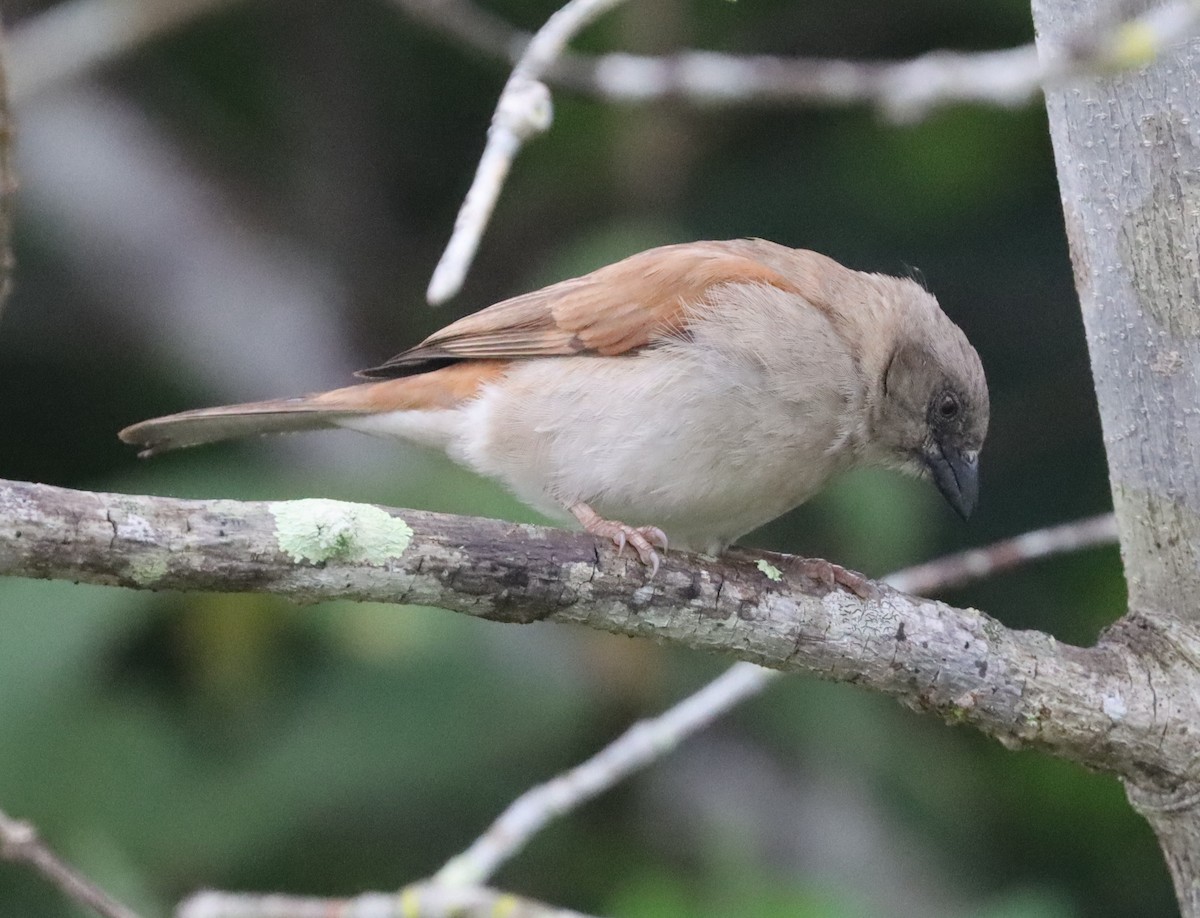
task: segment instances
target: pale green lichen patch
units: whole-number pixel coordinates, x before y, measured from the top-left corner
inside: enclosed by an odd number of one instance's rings
[[[760,559],[756,563],[757,568],[769,579],[776,582],[782,580],[782,574],[780,570],[769,562],[764,559]]]
[[[411,543],[413,530],[401,519],[373,506],[323,499],[304,499],[269,504],[269,509],[275,521],[276,537],[281,550],[296,562],[307,561],[317,563],[333,560],[381,564],[400,556]]]
[[[168,563],[165,556],[150,556],[131,560],[128,567],[128,575],[139,587],[151,587],[165,576],[168,572]]]

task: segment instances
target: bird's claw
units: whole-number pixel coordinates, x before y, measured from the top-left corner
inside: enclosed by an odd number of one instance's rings
[[[661,558],[656,548],[666,551],[668,547],[668,538],[660,528],[653,526],[636,527],[617,521],[603,519],[585,504],[577,504],[571,507],[572,512],[588,532],[598,536],[610,538],[616,548],[618,556],[622,554],[627,545],[633,548],[641,562],[650,568],[649,579],[653,579],[660,568]]]
[[[862,599],[867,600],[878,597],[878,590],[871,580],[859,573],[822,559],[801,559],[801,571],[809,577],[821,583],[831,591],[835,586],[842,586]]]
[[[661,560],[656,547],[666,550],[668,546],[668,538],[662,530],[652,526],[634,527],[615,521],[603,521],[612,532],[606,533],[597,531],[596,534],[608,534],[616,546],[618,557],[622,554],[627,545],[632,546],[640,561],[651,568],[650,579],[654,578],[660,568]]]

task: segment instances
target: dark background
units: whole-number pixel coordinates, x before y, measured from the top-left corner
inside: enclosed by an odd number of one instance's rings
[[[745,541],[833,559],[876,576],[935,555],[1109,508],[1103,453],[1043,109],[949,108],[913,125],[893,125],[864,108],[618,106],[556,91],[556,124],[519,159],[462,296],[435,312],[422,295],[474,169],[506,66],[417,25],[387,0],[278,0],[233,4],[89,76],[22,100],[15,110],[20,174],[17,289],[0,322],[0,476],[95,489],[234,498],[330,497],[533,520],[505,493],[425,453],[343,432],[225,445],[138,463],[114,432],[151,414],[337,386],[462,313],[658,243],[754,235],[822,251],[857,269],[920,274],[981,352],[993,395],[979,514],[964,526],[929,485],[888,474],[855,474]],[[727,660],[557,626],[495,626],[440,611],[340,603],[300,608],[266,596],[155,595],[13,579],[0,583],[0,807],[37,823],[52,843],[118,894],[155,915],[198,886],[332,895],[395,887],[428,874],[472,840],[514,795],[592,753],[638,718],[657,712],[723,670]],[[1154,916],[1175,911],[1151,831],[1128,808],[1118,782],[1033,753],[1015,753],[854,688],[789,677],[645,773],[553,826],[497,877],[498,885],[586,911],[634,916]],[[1032,39],[1028,7],[1019,0],[808,1],[638,0],[590,29],[579,47],[657,52],[681,47],[871,58],[1015,45]],[[1067,641],[1088,642],[1123,610],[1124,586],[1115,548],[1035,566],[946,598]],[[0,864],[0,915],[73,915],[56,893],[20,869]],[[523,28],[536,28],[558,1],[498,0],[487,7]],[[45,5],[4,0],[0,9],[13,27]]]

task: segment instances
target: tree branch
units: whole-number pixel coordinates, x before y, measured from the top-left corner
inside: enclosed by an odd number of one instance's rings
[[[138,918],[137,914],[114,899],[53,852],[39,837],[34,827],[29,823],[13,819],[0,810],[0,859],[29,865],[69,897],[105,918]]]
[[[397,893],[368,893],[349,899],[328,899],[278,895],[234,894],[211,891],[199,893],[184,901],[177,911],[177,918],[497,918],[588,918],[582,914],[492,889],[480,887],[450,887],[433,883],[420,883],[406,887]]]
[[[1194,29],[1200,13],[1196,3],[1175,2],[1132,20],[1086,30],[1039,56],[1034,44],[985,52],[934,51],[908,60],[873,61],[732,54],[690,49],[659,57],[616,52],[598,55],[565,52],[544,74],[548,82],[613,102],[638,103],[676,98],[700,105],[791,104],[838,106],[856,104],[872,106],[892,121],[916,121],[938,107],[962,102],[1014,107],[1032,102],[1044,86],[1083,74],[1122,67],[1147,60]],[[407,14],[468,47],[515,63],[531,36],[467,0],[391,0]]]
[[[1109,513],[1034,531],[981,548],[968,550],[905,569],[885,578],[889,585],[904,592],[926,595],[943,592],[1049,556],[1077,551],[1089,547],[1116,543],[1117,529],[1114,515]]]
[[[734,551],[717,560],[670,551],[654,582],[636,560],[618,557],[589,536],[534,526],[321,500],[274,502],[201,501],[83,492],[21,482],[0,482],[0,573],[150,589],[260,591],[303,601],[343,598],[428,605],[504,622],[559,621],[688,646],[775,668],[860,684],[897,698],[904,705],[975,726],[1011,747],[1028,746],[1152,785],[1170,787],[1192,752],[1187,735],[1165,730],[1155,706],[1154,673],[1117,641],[1105,641],[1090,650],[1069,646],[1039,632],[1013,631],[980,612],[911,597],[880,584],[868,600],[810,578],[803,560],[771,553]]]
[[[544,783],[530,788],[513,801],[477,840],[435,874],[431,882],[457,887],[486,883],[503,864],[522,850],[548,823],[598,795],[632,773],[665,756],[689,736],[702,729],[741,702],[760,693],[780,672],[740,661],[699,690],[653,718],[639,721],[593,756]]]

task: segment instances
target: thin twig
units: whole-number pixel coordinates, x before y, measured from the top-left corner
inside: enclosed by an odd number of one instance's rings
[[[901,591],[921,595],[935,594],[993,576],[1002,571],[1055,555],[1075,552],[1091,547],[1115,544],[1118,536],[1115,516],[1110,513],[1033,531],[983,547],[950,555],[900,571],[885,578],[885,582]]]
[[[181,26],[203,14],[234,2],[230,0],[68,0],[20,22],[11,29],[8,50],[12,98],[21,101],[50,86],[80,75],[101,64],[123,56],[149,40]]]
[[[550,821],[581,806],[632,773],[664,757],[689,736],[701,730],[738,703],[760,693],[780,673],[749,663],[737,663],[705,686],[656,717],[638,722],[591,758],[520,795],[468,849],[453,858],[431,878],[434,883],[456,886],[474,886],[486,881],[506,861],[523,849],[530,839]]]
[[[30,823],[13,819],[0,810],[0,859],[30,865],[67,896],[105,918],[138,918],[137,913],[120,903],[58,856],[39,838],[36,829]]]
[[[199,893],[184,901],[177,910],[177,918],[498,918],[588,918],[580,913],[550,906],[540,902],[488,888],[454,888],[427,883],[410,885],[396,894],[371,893],[340,900],[276,895],[234,894],[211,891]]]
[[[449,860],[432,878],[434,883],[471,887],[487,882],[504,863],[520,852],[549,822],[574,810],[638,770],[666,756],[687,739],[738,704],[759,694],[782,673],[745,662],[736,663],[711,682],[654,718],[639,721],[588,760],[519,795],[469,848]],[[897,589],[920,594],[936,592],[991,576],[999,571],[1053,555],[1116,542],[1115,518],[1110,513],[1041,530],[895,572],[883,580]]]
[[[426,297],[432,305],[444,302],[459,291],[516,154],[529,138],[548,129],[552,121],[552,108],[549,91],[540,80],[574,36],[594,20],[623,0],[571,0],[550,17],[524,48],[502,92],[488,132],[487,143],[474,179],[458,215],[452,236],[433,274]]]

